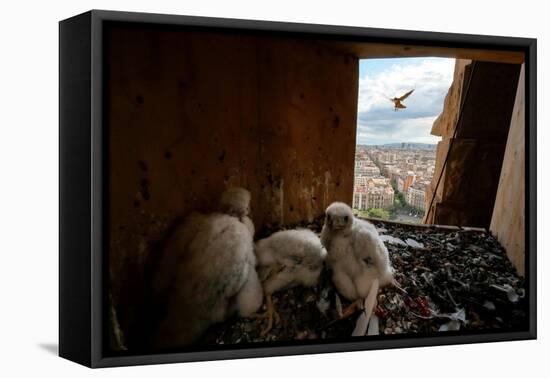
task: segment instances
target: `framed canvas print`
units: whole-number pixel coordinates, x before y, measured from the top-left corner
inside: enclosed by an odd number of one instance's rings
[[[88,366],[97,367],[528,339],[536,338],[536,43],[534,39],[102,11],[94,10],[60,22],[60,356]]]

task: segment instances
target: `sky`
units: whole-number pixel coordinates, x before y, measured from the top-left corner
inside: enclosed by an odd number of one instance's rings
[[[380,144],[406,142],[429,143],[436,143],[441,139],[430,134],[433,122],[442,111],[444,100],[453,78],[455,60],[443,58],[389,58],[360,60],[357,135],[357,144]],[[399,97],[412,89],[415,91],[403,102],[407,108],[395,112],[393,104],[388,98]]]

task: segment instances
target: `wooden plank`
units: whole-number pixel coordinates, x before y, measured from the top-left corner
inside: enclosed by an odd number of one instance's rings
[[[258,115],[256,52],[256,41],[252,38],[207,33],[165,32],[158,30],[120,28],[112,31],[110,40],[109,105],[110,159],[110,240],[109,266],[112,277],[111,290],[121,326],[126,334],[133,335],[128,329],[135,323],[136,309],[144,291],[146,268],[156,252],[153,245],[164,237],[172,222],[194,210],[209,211],[215,208],[220,194],[228,185],[240,185],[248,187],[254,195],[258,192],[258,182],[244,172],[253,175],[257,159]]]
[[[252,216],[257,229],[269,223],[290,224],[320,216],[331,201],[340,200],[350,203],[353,189],[353,172],[358,84],[358,62],[355,58],[308,41],[246,35],[119,27],[109,33],[109,128],[110,150],[110,254],[111,292],[121,327],[126,334],[136,321],[137,307],[144,291],[146,268],[155,258],[155,244],[164,237],[174,221],[194,211],[215,211],[219,195],[228,186],[244,186],[252,192]]]
[[[355,55],[358,59],[389,58],[422,57],[439,57],[446,58],[465,59],[490,62],[509,63],[521,64],[525,61],[524,53],[519,51],[510,51],[483,49],[453,48],[437,46],[421,46],[398,44],[389,44],[358,42],[327,42],[335,48],[340,49],[341,51]]]
[[[330,203],[337,200],[351,203],[353,188],[353,173],[356,130],[358,80],[358,60],[354,58],[306,41],[270,38],[260,43],[260,77],[261,101],[259,118],[261,126],[260,150],[261,154],[260,180],[262,184],[262,203],[260,224],[271,223],[290,224],[305,220],[312,220],[321,215]]]
[[[490,230],[504,247],[510,260],[516,268],[519,274],[524,275],[525,269],[525,112],[525,67],[522,67],[506,148],[494,207],[491,221]]]
[[[475,62],[472,66],[471,81],[467,81],[471,90],[459,96],[457,88],[462,85],[465,69],[455,70],[455,79],[450,89],[442,116],[435,122],[458,122],[435,127],[436,131],[444,135],[444,139],[438,144],[434,177],[429,192],[433,193],[445,159],[449,155],[437,192],[437,201],[425,221],[431,223],[453,224],[467,226],[489,227],[501,168],[520,69],[521,65],[485,62]],[[454,134],[455,126],[458,130],[454,139],[449,136]],[[458,106],[463,97],[463,107]],[[452,148],[448,153],[452,141]]]

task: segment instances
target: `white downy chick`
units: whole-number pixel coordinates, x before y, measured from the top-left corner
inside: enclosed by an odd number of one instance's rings
[[[355,218],[351,209],[346,203],[334,202],[326,210],[325,222],[321,234],[321,240],[328,252],[327,260],[332,270],[332,280],[338,292],[350,301],[357,301],[343,313],[347,314],[369,296],[371,302],[376,300],[376,295],[379,288],[394,282],[392,269],[387,249],[374,226],[367,221]],[[368,307],[372,308],[374,303],[370,303]]]
[[[300,285],[307,286],[312,286],[316,285],[323,267],[323,262],[327,253],[318,236],[312,231],[305,229],[278,231],[268,237],[257,242],[255,248],[258,264],[258,272],[265,291],[268,323],[266,328],[262,332],[263,336],[272,328],[273,316],[278,317],[272,301],[271,296],[274,292]]]
[[[249,316],[258,310],[263,301],[263,291],[255,269],[256,261],[253,242],[254,227],[249,215],[250,193],[243,188],[230,188],[222,195],[220,203],[221,213],[201,214],[193,213],[176,229],[167,242],[157,271],[153,281],[154,294],[166,298],[167,307],[153,340],[155,348],[170,348],[187,346],[196,341],[212,324],[223,321],[235,313],[241,316]]]
[[[255,230],[253,223],[249,216],[251,212],[250,209],[250,204],[251,196],[248,190],[238,187],[232,187],[225,190],[222,194],[219,203],[220,212],[236,217],[247,226],[252,236],[254,236]]]

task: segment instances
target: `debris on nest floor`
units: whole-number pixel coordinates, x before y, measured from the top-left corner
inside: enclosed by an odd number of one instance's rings
[[[389,251],[397,282],[405,292],[391,286],[380,289],[373,325],[369,325],[368,334],[387,334],[418,333],[431,334],[435,332],[465,330],[475,331],[488,330],[524,330],[527,324],[527,307],[523,278],[517,275],[504,250],[493,236],[480,230],[414,226],[380,221],[374,221]],[[340,339],[350,337],[355,330],[361,310],[348,317],[342,318],[342,308],[350,304],[334,289],[329,268],[325,268],[317,286],[311,288],[297,287],[273,294],[273,300],[280,319],[266,336],[260,336],[266,320],[259,318],[235,318],[212,327],[201,341],[203,345],[315,339]],[[323,220],[319,219],[311,223],[299,225],[320,233]],[[259,231],[259,238],[263,238],[282,228],[273,227]]]

